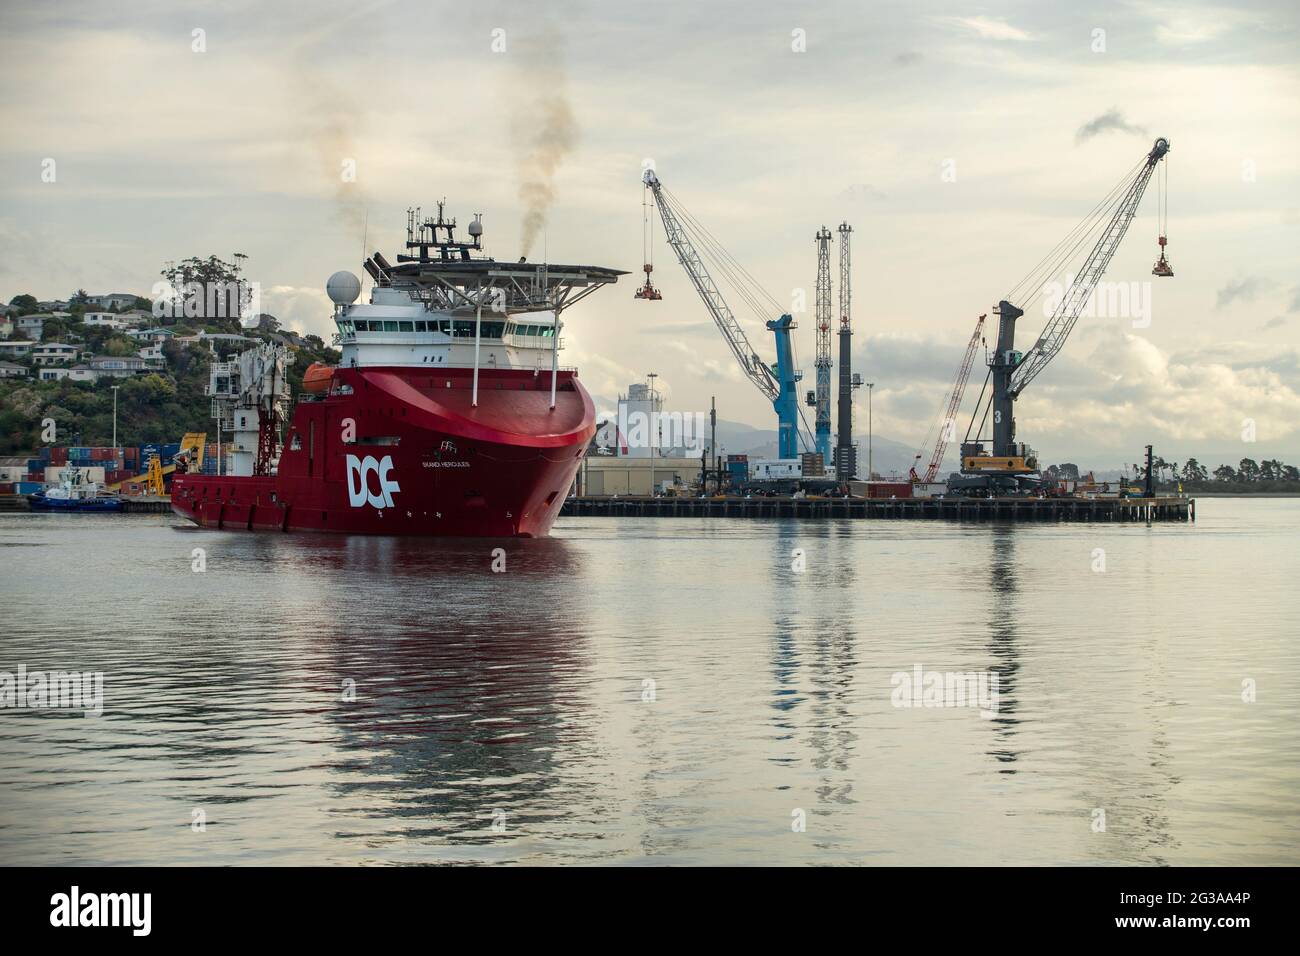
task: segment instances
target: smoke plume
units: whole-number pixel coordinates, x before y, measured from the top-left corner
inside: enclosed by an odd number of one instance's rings
[[[1080,144],[1104,132],[1113,131],[1142,135],[1147,135],[1146,127],[1129,123],[1118,109],[1112,108],[1081,126],[1076,132],[1076,144]]]
[[[330,44],[347,35],[350,25],[379,15],[391,4],[391,0],[375,0],[368,4],[357,4],[345,16],[332,18],[304,31],[286,49],[286,63],[292,66],[292,79],[297,95],[295,104],[302,118],[304,138],[316,156],[324,182],[329,185],[337,217],[349,231],[360,238],[366,226],[366,210],[371,201],[364,185],[367,170],[362,168],[357,153],[357,125],[362,113],[349,93],[327,75],[323,64],[328,63]]]
[[[579,130],[568,98],[563,37],[554,29],[546,27],[518,53],[516,87],[523,95],[513,114],[511,125],[512,143],[517,160],[518,195],[523,205],[521,228],[521,253],[527,257],[546,223],[549,210],[556,196],[555,174],[577,144]]]

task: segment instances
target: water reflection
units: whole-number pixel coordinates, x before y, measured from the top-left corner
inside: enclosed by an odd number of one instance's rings
[[[7,566],[0,612],[0,671],[17,665],[105,671],[105,717],[94,721],[50,711],[0,712],[0,854],[7,862],[126,863],[615,861],[952,863],[955,851],[978,863],[1294,863],[1288,828],[1300,775],[1293,749],[1298,506],[1227,503],[1241,514],[1216,526],[1208,507],[1195,528],[857,522],[572,520],[556,538],[503,543],[181,531],[159,521],[22,521],[0,514],[0,544],[24,557]],[[998,674],[1000,712],[988,721],[971,709],[895,709],[890,675],[917,666]],[[1241,676],[1257,676],[1269,699],[1253,707],[1238,699]],[[207,840],[188,828],[193,807],[209,811]],[[1087,555],[1104,545],[1111,573],[1092,574]],[[807,810],[808,832],[791,834],[792,808]],[[207,549],[207,573],[191,572],[192,548]],[[1092,810],[1106,811],[1106,832],[1092,833]],[[491,571],[496,546],[505,548],[506,571]],[[796,547],[805,550],[807,573],[792,570]],[[657,701],[642,697],[646,678],[657,682]]]
[[[1021,651],[1018,633],[1023,610],[1020,604],[1020,560],[1017,553],[1017,535],[1019,527],[1012,523],[999,523],[988,529],[989,604],[988,609],[988,652],[996,662],[988,670],[998,676],[999,703],[996,715],[989,720],[994,729],[995,745],[987,752],[1005,766],[1000,768],[1001,773],[1014,774],[1019,753],[1014,746],[1018,722],[1018,679],[1021,667]]]

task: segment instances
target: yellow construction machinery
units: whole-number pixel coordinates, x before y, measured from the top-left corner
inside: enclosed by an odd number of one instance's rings
[[[147,463],[145,473],[105,486],[109,491],[120,491],[123,485],[129,482],[141,482],[145,484],[148,494],[161,496],[165,494],[165,476],[173,474],[176,470],[176,460],[185,458],[187,470],[196,471],[201,468],[207,439],[206,433],[186,433],[181,440],[179,451],[172,462],[164,463],[155,455]]]

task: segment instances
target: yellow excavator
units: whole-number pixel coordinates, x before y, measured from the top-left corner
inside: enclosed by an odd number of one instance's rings
[[[151,457],[143,474],[105,486],[109,491],[119,491],[124,483],[133,481],[144,483],[148,494],[162,497],[165,493],[165,476],[172,474],[176,471],[176,460],[185,458],[187,470],[197,471],[202,465],[207,437],[206,433],[186,433],[181,440],[180,448],[172,462],[164,464],[158,456]]]

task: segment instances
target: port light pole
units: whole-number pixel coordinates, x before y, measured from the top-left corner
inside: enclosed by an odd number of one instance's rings
[[[651,422],[657,424],[658,418],[653,413],[657,410],[655,400],[656,394],[654,382],[657,377],[657,372],[647,373],[649,406],[651,410]],[[650,437],[650,471],[649,476],[651,497],[656,497],[655,490],[655,479],[654,460],[657,440],[653,433]]]
[[[112,445],[116,450],[117,444],[117,402],[119,386],[111,386],[113,394],[113,434]]]
[[[867,481],[873,480],[873,428],[872,405],[872,398],[874,383],[868,381],[868,422],[869,426],[868,443],[868,468]]]

